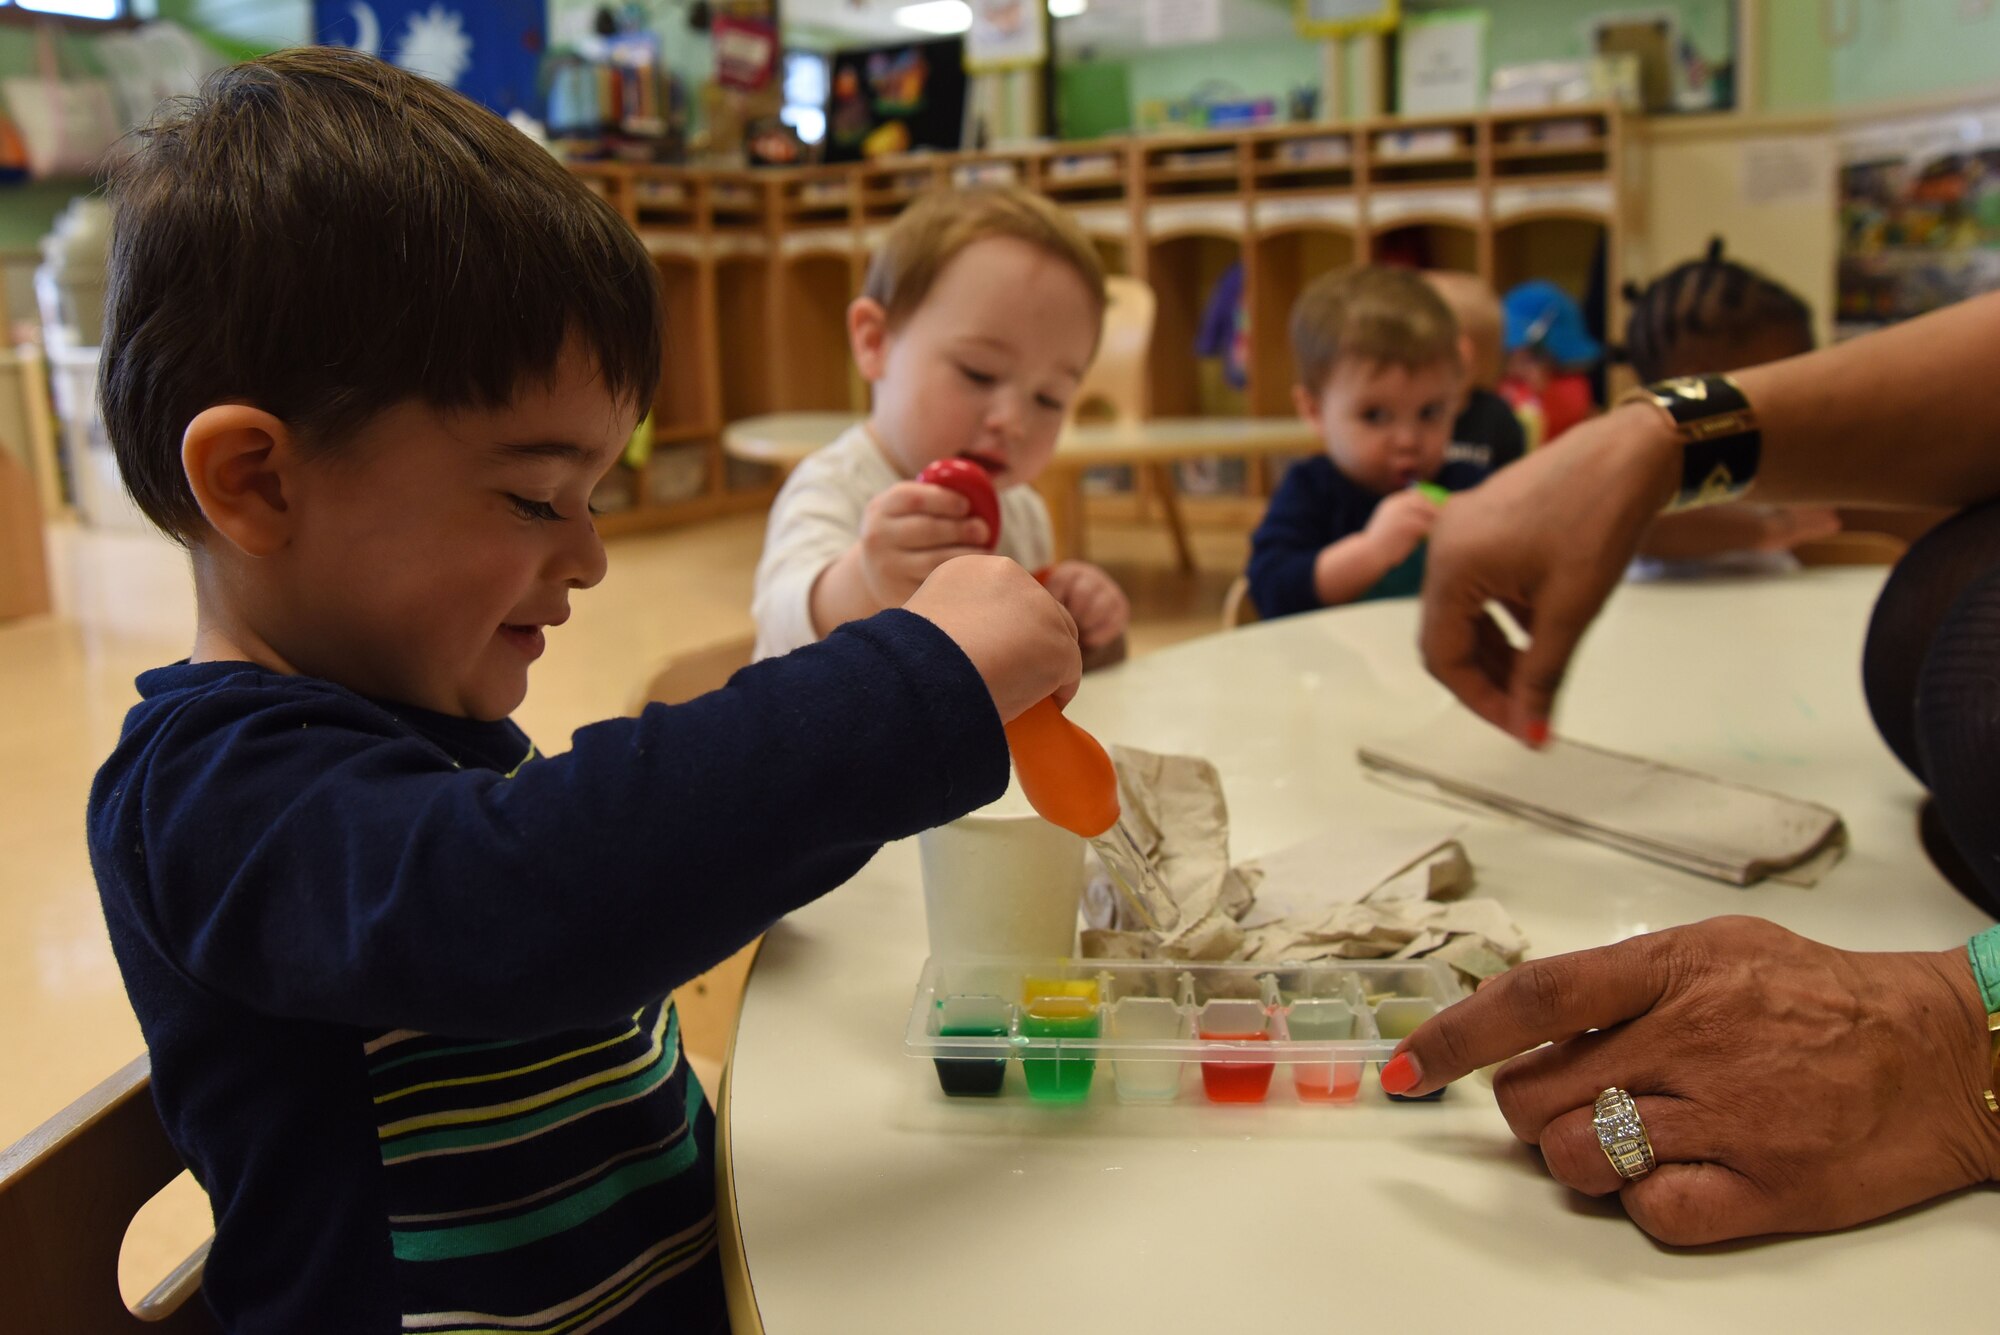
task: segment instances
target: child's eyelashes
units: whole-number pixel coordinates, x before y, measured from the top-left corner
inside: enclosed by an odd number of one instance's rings
[[[521,517],[538,521],[561,522],[566,518],[549,503],[507,493],[504,497]]]
[[[998,373],[985,371],[963,363],[955,363],[959,372],[970,384],[983,389],[993,388],[1000,383],[1001,377]],[[1032,398],[1036,406],[1046,411],[1058,413],[1066,411],[1068,405],[1064,399],[1055,395],[1037,392]]]
[[[1360,422],[1371,427],[1383,428],[1393,425],[1396,420],[1396,412],[1386,408],[1375,407],[1359,409],[1355,415]],[[1449,405],[1443,401],[1425,404],[1417,410],[1418,421],[1428,424],[1434,423],[1447,418]]]

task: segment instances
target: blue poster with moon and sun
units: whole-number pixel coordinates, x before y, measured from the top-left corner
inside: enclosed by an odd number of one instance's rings
[[[538,85],[545,38],[546,0],[314,0],[314,32],[318,43],[351,47],[431,77],[503,114],[519,108],[538,118],[542,115],[542,95]]]

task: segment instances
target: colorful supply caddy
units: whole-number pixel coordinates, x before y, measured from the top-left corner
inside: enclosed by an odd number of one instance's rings
[[[1447,965],[1429,961],[1338,960],[1293,964],[972,958],[926,961],[904,1039],[906,1053],[932,1059],[943,1091],[952,1097],[1020,1095],[1042,1103],[1081,1103],[1091,1097],[1100,1061],[1108,1061],[1119,1101],[1163,1103],[1201,1095],[1213,1103],[1351,1104],[1360,1099],[1366,1067],[1386,1060],[1404,1036],[1465,993]],[[1274,1079],[1282,1065],[1289,1079]]]

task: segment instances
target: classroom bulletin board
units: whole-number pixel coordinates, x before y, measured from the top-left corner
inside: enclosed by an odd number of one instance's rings
[[[1852,129],[1841,137],[1839,176],[1840,238],[1836,303],[1838,324],[1843,335],[1909,318],[1987,291],[2000,290],[2000,104],[1986,109],[1914,118]]]

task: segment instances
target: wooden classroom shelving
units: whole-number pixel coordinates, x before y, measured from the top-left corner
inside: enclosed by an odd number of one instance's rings
[[[652,459],[643,470],[620,468],[599,495],[607,533],[768,505],[778,480],[766,470],[725,460],[719,441],[726,422],[778,411],[863,411],[867,399],[848,357],[844,314],[884,229],[910,201],[931,190],[1007,181],[1059,201],[1093,239],[1109,270],[1147,279],[1159,298],[1151,361],[1150,411],[1159,417],[1223,413],[1283,416],[1292,413],[1288,312],[1299,289],[1319,273],[1365,259],[1397,258],[1481,274],[1500,291],[1528,277],[1552,278],[1582,299],[1599,248],[1605,257],[1606,328],[1618,328],[1622,130],[1617,110],[1590,106],[1437,118],[1294,125],[1253,131],[1056,143],[1014,151],[932,154],[869,163],[753,172],[579,163],[575,174],[623,215],[645,242],[660,272],[668,327]],[[1243,266],[1248,385],[1226,388],[1194,356],[1194,337],[1216,283],[1233,263]],[[1253,491],[1269,481],[1253,469]]]

